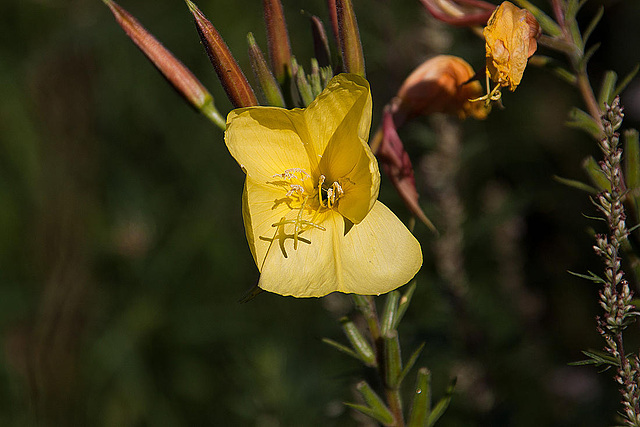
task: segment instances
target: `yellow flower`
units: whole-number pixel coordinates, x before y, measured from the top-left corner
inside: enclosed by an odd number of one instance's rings
[[[323,92],[305,109],[288,110],[272,107],[251,107],[234,110],[228,115],[225,139],[229,151],[246,173],[243,201],[243,216],[248,243],[261,274],[258,286],[266,291],[298,297],[319,297],[335,291],[368,295],[385,293],[405,284],[416,274],[422,263],[421,249],[417,240],[388,208],[377,200],[380,178],[377,163],[366,141],[369,133],[372,103],[369,86],[364,78],[351,74],[343,74],[333,78]]]
[[[498,85],[487,95],[489,99],[496,100],[500,98],[500,87],[508,87],[512,92],[520,83],[529,57],[533,55],[537,48],[537,39],[540,34],[540,28],[538,23],[531,13],[525,9],[521,9],[506,0],[493,12],[483,32],[486,43],[486,53],[487,81],[489,77]]]

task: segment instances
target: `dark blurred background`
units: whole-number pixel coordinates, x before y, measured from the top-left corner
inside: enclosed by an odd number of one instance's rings
[[[352,310],[349,296],[333,295],[323,299],[298,300],[265,293],[244,305],[237,302],[259,277],[244,237],[241,215],[242,173],[224,147],[221,132],[187,106],[125,36],[102,1],[23,0],[0,3],[0,392],[0,425],[92,425],[96,426],[189,425],[322,426],[356,425],[365,422],[340,403],[355,400],[353,384],[372,374],[321,342],[321,337],[343,340],[337,319]],[[549,72],[529,66],[519,89],[504,95],[505,110],[496,108],[485,122],[418,119],[400,131],[415,164],[422,205],[453,246],[453,267],[446,268],[447,244],[419,224],[415,228],[426,257],[413,303],[399,329],[406,358],[422,340],[427,346],[418,363],[431,369],[436,399],[454,376],[459,380],[452,404],[438,426],[599,426],[612,424],[620,402],[611,373],[567,364],[584,358],[579,351],[603,347],[593,319],[600,312],[596,286],[567,272],[603,271],[600,261],[592,252],[591,228],[602,226],[584,216],[596,214],[588,194],[558,183],[554,176],[588,181],[580,165],[585,157],[599,153],[591,137],[564,126],[569,108],[581,102],[574,90]],[[484,63],[484,42],[466,30],[448,28],[428,17],[417,0],[354,0],[374,99],[374,127],[382,109],[412,69],[432,54],[452,52],[481,70]],[[224,115],[231,109],[203,50],[186,6],[181,1],[123,0],[119,3],[135,16],[203,81]],[[589,67],[595,87],[607,68],[626,75],[640,60],[640,5],[636,1],[589,1],[580,15],[585,25],[600,5],[605,5],[605,17],[592,39],[603,43]],[[250,30],[266,50],[261,1],[201,0],[198,5],[222,34],[249,76],[246,35]],[[329,20],[325,1],[283,1],[294,53],[304,66],[312,56],[308,14]],[[640,84],[635,82],[624,95],[628,127],[640,122]],[[443,125],[453,127],[461,136],[458,150],[443,159],[439,139]],[[406,221],[410,215],[384,177],[380,199]],[[627,349],[638,349],[636,325],[628,332]],[[453,191],[455,205],[448,204],[440,183]],[[456,297],[456,283],[468,290],[463,298]]]

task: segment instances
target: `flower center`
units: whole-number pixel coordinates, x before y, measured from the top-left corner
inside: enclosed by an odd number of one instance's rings
[[[288,219],[284,217],[278,222],[271,225],[276,228],[276,235],[293,238],[294,242],[294,248],[296,250],[300,239],[307,244],[311,242],[298,236],[312,227],[323,231],[327,230],[319,224],[319,215],[328,210],[335,208],[339,200],[344,194],[343,188],[338,180],[327,186],[325,175],[320,175],[317,184],[313,182],[312,176],[303,169],[294,168],[286,170],[281,174],[277,174],[272,177],[280,180],[270,183],[283,187],[286,191],[284,199],[280,199],[276,203],[286,203],[292,210],[297,211],[295,218]],[[283,227],[287,225],[293,225],[293,234],[286,234]],[[306,212],[307,218],[302,218]]]

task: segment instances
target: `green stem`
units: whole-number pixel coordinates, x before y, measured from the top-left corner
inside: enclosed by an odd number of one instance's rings
[[[200,108],[200,112],[206,117],[215,125],[223,131],[227,130],[226,129],[226,122],[224,118],[220,114],[211,100],[211,101],[206,103]]]
[[[590,115],[592,116],[601,129],[603,129],[602,121],[601,117],[602,113],[600,109],[594,93],[587,76],[586,70],[582,69],[577,72],[577,77],[576,84],[580,92],[588,110]]]
[[[381,334],[380,322],[376,307],[374,298],[371,296],[358,296],[354,298],[358,310],[362,313],[366,320],[371,338],[374,345],[377,361],[377,369],[383,384],[385,384],[385,395],[387,404],[393,415],[395,422],[394,427],[404,427],[405,425],[399,388],[391,388],[387,386],[385,381],[386,375],[387,364],[385,360],[385,354],[384,341]]]

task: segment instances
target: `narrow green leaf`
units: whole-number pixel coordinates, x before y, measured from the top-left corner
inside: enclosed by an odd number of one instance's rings
[[[295,80],[300,96],[305,107],[309,105],[314,99],[313,92],[312,88],[307,79],[304,69],[302,65],[298,64],[295,73]]]
[[[395,324],[395,320],[397,316],[398,306],[398,302],[400,298],[400,291],[392,291],[387,295],[384,308],[382,317],[381,334],[386,335],[390,330],[394,329]]]
[[[602,43],[596,43],[590,47],[584,54],[580,62],[580,67],[584,69],[586,69],[586,67],[591,58],[600,47]]]
[[[348,406],[358,410],[374,418],[384,424],[389,425],[394,423],[394,417],[383,401],[369,385],[366,381],[361,381],[356,385],[356,389],[360,392],[367,406],[355,404],[345,403]],[[361,410],[366,407],[366,412]]]
[[[323,338],[322,341],[323,342],[348,355],[358,360],[363,361],[359,355],[351,349],[348,347],[328,338]]]
[[[596,187],[598,191],[610,190],[610,183],[605,176],[602,171],[597,161],[591,156],[589,156],[583,161],[582,166],[585,171],[592,182]]]
[[[614,93],[614,97],[620,94],[628,85],[634,78],[637,74],[640,69],[640,63],[634,67],[634,68],[616,87]]]
[[[602,83],[598,98],[598,103],[600,108],[604,108],[603,107],[605,103],[610,105],[615,95],[614,94],[615,85],[617,80],[617,74],[613,71],[610,70],[605,73]]]
[[[322,91],[324,86],[323,86],[321,81],[320,70],[318,62],[315,58],[311,58],[311,74],[309,75],[310,85],[312,89],[314,100]]]
[[[574,86],[577,82],[577,77],[572,73],[566,69],[562,67],[555,67],[554,69],[553,67],[553,72],[559,77],[568,83]]]
[[[627,187],[631,191],[635,190],[635,197],[640,196],[638,192],[640,188],[640,140],[638,131],[634,129],[629,129],[624,132],[624,136],[625,146],[624,150],[625,168],[625,176]]]
[[[353,321],[345,317],[340,320],[344,332],[353,347],[353,349],[358,355],[361,360],[368,366],[376,366],[376,356],[367,340],[360,333]]]
[[[584,41],[585,45],[598,24],[602,17],[604,12],[604,6],[600,6],[597,13],[594,16],[590,22],[587,27],[583,32],[582,37]]]
[[[605,283],[605,280],[596,275],[590,271],[588,271],[589,275],[586,275],[570,271],[566,271],[570,274],[574,276],[582,278],[593,282],[602,284]]]
[[[548,34],[552,36],[558,36],[562,33],[561,29],[555,21],[547,15],[541,10],[527,0],[514,0],[515,3],[531,12],[538,22],[543,31]]]
[[[451,383],[447,389],[443,398],[439,400],[439,401],[432,410],[427,420],[427,426],[430,427],[434,425],[440,418],[444,413],[448,407],[452,398],[455,389],[456,379],[454,378]]]
[[[334,74],[332,69],[329,65],[325,67],[321,67],[320,72],[322,83],[323,88],[327,86],[328,82],[330,81]]]
[[[252,68],[263,94],[267,105],[281,107],[285,107],[285,102],[278,82],[272,73],[266,61],[262,52],[256,42],[252,33],[248,33],[247,38],[249,49],[249,57]]]
[[[595,188],[580,181],[564,178],[554,175],[553,178],[556,181],[562,184],[584,191],[588,192],[592,194],[597,194],[598,190]]]
[[[400,385],[408,373],[412,368],[420,355],[423,349],[424,349],[425,343],[423,342],[414,352],[409,359],[403,369],[400,375],[398,382]]]
[[[595,121],[589,114],[578,108],[573,107],[569,112],[569,117],[566,123],[567,126],[579,129],[585,131],[593,137],[599,140],[602,132],[599,126]]]
[[[427,368],[423,367],[418,370],[416,383],[409,420],[407,426],[410,427],[422,427],[425,425],[430,414],[431,406],[431,373]]]
[[[360,412],[365,415],[370,417],[378,421],[386,426],[394,424],[393,417],[389,411],[389,415],[392,417],[389,419],[376,412],[372,409],[366,406],[354,403],[344,402],[344,406],[345,405]]]
[[[395,317],[395,323],[392,327],[392,329],[397,329],[398,326],[409,306],[411,301],[417,285],[417,281],[413,280],[407,287],[407,289],[400,299],[398,305],[397,313]]]
[[[400,377],[402,370],[402,364],[399,340],[397,331],[391,330],[383,337],[385,348],[385,359],[384,363],[385,371],[385,379],[387,387],[391,389],[396,389],[399,384]]]

